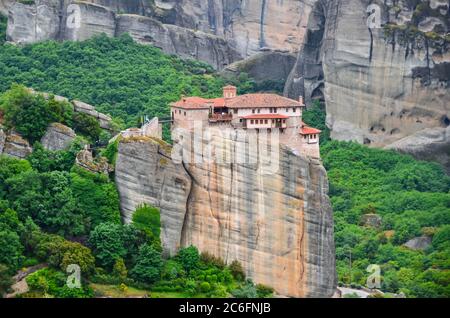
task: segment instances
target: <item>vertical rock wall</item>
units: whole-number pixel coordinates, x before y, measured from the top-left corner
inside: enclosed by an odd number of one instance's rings
[[[126,220],[130,220],[132,212],[140,203],[150,203],[160,208],[162,223],[162,239],[165,252],[172,255],[181,246],[195,245],[202,251],[208,251],[230,263],[235,260],[241,262],[248,277],[259,283],[273,286],[279,294],[294,297],[330,297],[335,289],[336,283],[332,212],[328,196],[328,183],[326,173],[320,162],[309,158],[297,156],[285,147],[274,150],[279,158],[278,164],[268,175],[265,171],[258,151],[246,157],[256,163],[205,163],[176,165],[161,153],[161,146],[154,140],[129,140],[120,142],[116,171],[116,179],[121,199],[122,212]],[[215,153],[221,153],[230,158],[236,156],[244,160],[242,149],[249,149],[247,141],[220,137],[203,144]]]

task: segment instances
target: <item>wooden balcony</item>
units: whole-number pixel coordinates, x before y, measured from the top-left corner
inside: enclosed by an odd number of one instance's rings
[[[232,121],[232,114],[223,114],[215,113],[209,115],[209,122],[213,123],[222,122],[228,122]]]

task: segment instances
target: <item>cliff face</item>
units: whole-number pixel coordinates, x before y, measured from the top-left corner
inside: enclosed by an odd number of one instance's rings
[[[206,162],[194,164],[184,163],[176,164],[168,156],[166,146],[155,139],[147,138],[122,139],[116,166],[116,181],[120,195],[124,219],[129,221],[132,213],[139,204],[150,203],[160,208],[162,224],[161,236],[166,254],[173,255],[178,248],[193,244],[203,251],[207,251],[222,258],[228,263],[237,260],[241,262],[248,277],[256,282],[272,286],[280,294],[295,297],[330,297],[335,290],[336,284],[332,213],[328,195],[328,183],[326,173],[320,162],[296,155],[286,148],[275,149],[278,162],[269,173],[265,170],[260,151],[248,157],[250,163],[228,163]],[[211,147],[213,153],[221,153],[230,158],[247,156],[241,151],[248,148],[248,142],[231,137],[215,138],[204,144],[204,149]]]
[[[206,62],[220,69],[233,62],[252,55],[262,48],[292,52],[296,52],[302,40],[302,31],[305,27],[304,18],[309,7],[308,3],[314,0],[290,0],[276,1],[256,0],[252,1],[232,0],[183,0],[179,1],[105,0],[76,1],[66,0],[35,0],[33,4],[26,4],[16,1],[1,0],[0,11],[9,12],[9,19],[7,33],[8,40],[17,43],[31,43],[47,39],[70,40],[84,40],[96,34],[105,33],[110,36],[117,36],[123,33],[129,33],[139,42],[152,44],[171,54],[177,54],[185,58],[195,58]]]
[[[307,35],[301,48],[296,66],[291,74],[285,89],[285,94],[294,97],[305,94],[308,103],[314,98],[321,98],[326,101],[327,113],[327,122],[332,131],[331,138],[341,140],[352,140],[378,147],[384,147],[405,138],[413,138],[417,133],[431,129],[438,129],[443,135],[450,123],[450,66],[449,39],[446,35],[450,27],[449,1],[423,1],[416,7],[412,1],[393,1],[338,0],[328,1],[317,0],[309,18]],[[379,5],[381,27],[369,29],[367,22],[367,9],[370,3]],[[449,137],[427,138],[434,143],[449,142]],[[404,142],[397,145],[397,149],[410,143]],[[410,146],[405,151],[415,153]]]

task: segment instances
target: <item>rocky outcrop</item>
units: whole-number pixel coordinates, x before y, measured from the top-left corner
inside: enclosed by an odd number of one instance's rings
[[[122,212],[125,220],[129,221],[134,210],[142,203],[148,203],[160,208],[162,224],[161,236],[166,254],[172,255],[180,247],[194,245],[223,259],[228,263],[237,260],[242,263],[248,277],[257,283],[273,286],[278,294],[296,297],[331,297],[335,290],[336,284],[332,213],[328,194],[328,183],[325,170],[319,161],[296,155],[285,147],[274,149],[272,155],[277,154],[278,162],[270,173],[264,169],[261,152],[256,151],[250,160],[256,164],[238,163],[221,164],[216,162],[191,164],[185,161],[178,163],[169,156],[170,149],[164,143],[153,138],[134,138],[121,140],[116,167],[116,182],[120,195]],[[237,149],[247,149],[248,141],[220,137],[203,144],[207,148],[211,147],[213,153],[221,153],[230,158],[238,157],[243,159],[246,155]],[[175,138],[176,154],[180,149],[180,139]]]
[[[32,153],[32,148],[28,142],[15,132],[11,132],[7,133],[0,129],[0,150],[2,150],[0,153],[1,154],[21,159],[25,159],[28,155]]]
[[[70,145],[76,136],[75,132],[70,128],[62,124],[58,123],[52,123],[47,129],[47,130],[41,141],[42,146],[46,149],[52,151],[66,150]]]
[[[64,97],[43,92],[36,92],[33,88],[28,88],[28,91],[33,94],[41,94],[44,98],[48,100],[48,99],[53,98],[55,101],[67,103],[70,108],[72,108],[74,112],[82,113],[90,116],[96,119],[102,129],[109,130],[113,130],[112,124],[112,120],[111,116],[99,112],[95,110],[95,107],[87,103],[76,100],[70,101],[68,98]]]
[[[114,171],[113,166],[109,165],[108,160],[104,157],[99,156],[95,158],[93,157],[92,150],[89,149],[87,145],[85,145],[85,148],[78,153],[75,161],[76,165],[80,167],[93,173],[100,173],[108,175],[109,173]]]
[[[306,100],[309,104],[312,98],[320,98],[326,100],[327,116],[327,123],[331,130],[331,138],[341,140],[351,140],[379,147],[383,147],[423,130],[440,127],[445,128],[450,125],[450,60],[448,32],[450,25],[448,2],[430,1],[432,2],[389,1],[339,0],[327,1],[317,0],[309,18],[307,35],[299,53],[297,64],[292,73],[285,89],[285,94],[295,98],[299,95],[306,95]],[[370,3],[377,5],[380,10],[380,27],[369,28],[367,11]],[[373,11],[370,19],[376,15]]]
[[[149,44],[161,48],[165,53],[177,55],[185,59],[195,59],[203,61],[211,65],[217,69],[221,69],[225,66],[240,58],[239,54],[229,46],[227,42],[222,38],[200,31],[195,31],[173,25],[166,25],[153,18],[127,14],[117,15],[117,36],[128,32],[138,43]]]
[[[424,250],[430,246],[432,242],[432,238],[428,236],[420,236],[422,237],[417,237],[410,240],[404,244],[404,246],[414,250]]]
[[[385,147],[387,149],[395,150],[403,153],[410,154],[421,160],[435,161],[441,163],[450,175],[450,127],[446,128],[435,128],[425,129],[405,138],[399,140]]]
[[[98,121],[101,128],[103,129],[110,130],[111,128],[111,124],[112,118],[108,115],[106,115],[95,110],[95,107],[86,103],[80,101],[74,100],[72,103],[74,107],[74,111],[76,112],[83,113],[90,116],[94,117]]]

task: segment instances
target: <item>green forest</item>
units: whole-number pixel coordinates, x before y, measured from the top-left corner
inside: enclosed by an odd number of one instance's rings
[[[112,115],[118,128],[137,126],[143,116],[168,116],[168,104],[183,95],[220,96],[222,86],[229,83],[237,85],[240,93],[259,90],[247,75],[231,81],[218,77],[210,66],[196,61],[184,61],[176,57],[163,54],[159,49],[134,43],[128,35],[114,39],[100,36],[84,42],[44,42],[26,46],[0,45],[0,108],[6,128],[14,128],[33,144],[34,152],[24,160],[0,157],[0,294],[7,292],[12,282],[12,277],[18,270],[42,264],[47,264],[26,278],[31,290],[21,297],[86,297],[105,296],[196,297],[270,297],[273,292],[270,287],[257,285],[246,279],[240,264],[236,261],[227,266],[223,261],[208,254],[202,254],[193,246],[181,250],[174,258],[163,258],[159,234],[160,228],[159,211],[150,205],[137,208],[131,225],[123,225],[120,220],[118,195],[113,179],[105,175],[88,172],[74,165],[76,153],[86,144],[102,138],[98,124],[74,115],[65,103],[30,94],[24,87],[80,100],[96,106],[97,110]],[[365,270],[371,264],[381,265],[382,290],[391,293],[403,293],[408,297],[450,297],[450,179],[438,164],[418,161],[409,156],[375,149],[353,143],[330,141],[323,107],[317,102],[304,116],[304,121],[325,131],[321,137],[323,162],[328,172],[335,223],[336,258],[339,284],[354,287],[364,286],[369,273]],[[73,128],[79,136],[67,151],[46,151],[39,142],[48,124],[56,121]],[[66,286],[67,264],[80,264],[83,279],[81,289],[71,289]],[[421,252],[402,246],[410,239],[424,235],[432,238],[430,246]],[[382,220],[375,226],[363,223],[365,215],[376,215]],[[117,145],[112,144],[103,153],[112,163]],[[6,20],[0,18],[0,37]]]

